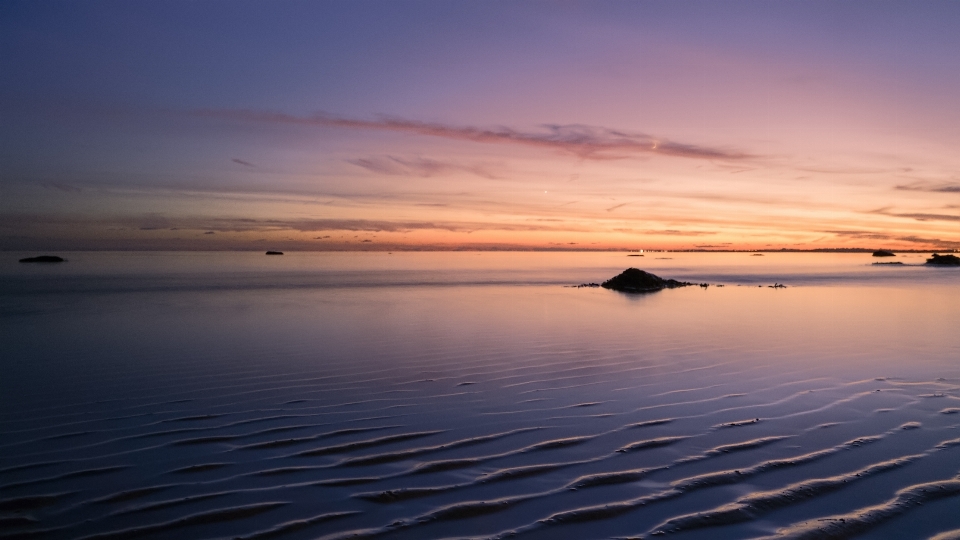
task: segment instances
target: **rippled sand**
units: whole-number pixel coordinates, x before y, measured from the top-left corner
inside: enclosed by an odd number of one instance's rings
[[[764,265],[753,272],[696,259],[663,261],[665,277],[708,277],[725,287],[687,288],[640,296],[560,285],[608,277],[609,267],[638,261],[613,254],[597,263],[565,262],[551,277],[556,283],[525,284],[511,268],[481,267],[484,283],[465,283],[426,271],[424,282],[384,285],[382,276],[344,288],[279,270],[232,276],[166,274],[163,290],[141,270],[124,274],[122,292],[104,291],[111,270],[69,277],[67,291],[55,275],[7,280],[0,299],[4,361],[0,415],[0,538],[851,538],[960,538],[960,331],[960,272],[930,274],[915,282],[886,277],[858,282],[836,268],[856,265],[856,273],[896,271],[868,268],[870,260],[825,258],[821,268],[804,262],[803,276],[772,255],[749,263]],[[763,281],[778,274],[788,289],[770,289]]]

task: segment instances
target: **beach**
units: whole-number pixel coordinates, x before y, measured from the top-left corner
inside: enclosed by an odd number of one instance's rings
[[[0,336],[4,359],[0,390],[0,538],[533,538],[927,538],[960,530],[960,302],[960,268],[927,268],[924,254],[900,254],[903,265],[880,266],[866,253],[647,253],[635,258],[623,252],[319,252],[267,257],[261,252],[65,252],[67,262],[44,266],[19,265],[9,252],[0,270]],[[631,266],[671,279],[707,284],[636,295],[576,285],[607,280]]]

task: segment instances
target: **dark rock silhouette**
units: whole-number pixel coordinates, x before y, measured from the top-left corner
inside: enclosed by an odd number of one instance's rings
[[[934,253],[931,258],[926,261],[926,265],[951,266],[960,266],[960,258],[955,255],[948,254],[946,255],[941,255]]]
[[[600,284],[604,288],[622,292],[635,293],[653,292],[668,288],[674,288],[694,285],[691,283],[678,281],[671,279],[665,279],[650,273],[634,268],[629,268],[620,274]]]
[[[65,259],[58,256],[54,256],[44,255],[45,256],[40,256],[24,258],[19,260],[19,262],[24,263],[52,263],[65,262]]]
[[[885,250],[878,250],[873,252],[872,256],[875,257],[894,257],[897,255],[891,251]]]
[[[277,251],[268,251],[267,250],[266,255],[283,255],[283,252]]]
[[[874,265],[903,265],[904,263],[899,261],[895,261],[893,262],[877,262],[871,263]]]

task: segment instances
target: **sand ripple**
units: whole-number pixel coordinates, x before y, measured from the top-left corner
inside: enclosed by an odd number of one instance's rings
[[[547,344],[518,355],[472,347],[407,355],[403,365],[334,365],[281,372],[263,367],[221,372],[156,370],[153,390],[62,406],[42,405],[0,418],[0,538],[109,539],[149,537],[262,539],[269,538],[641,538],[706,534],[729,538],[845,538],[872,533],[882,537],[899,523],[914,524],[954,506],[935,506],[960,494],[956,465],[960,456],[958,408],[948,405],[960,396],[955,380],[904,380],[879,374],[855,380],[827,377],[794,366],[789,369],[686,348],[677,341],[675,361],[641,360],[634,350],[584,351]],[[959,538],[960,520],[941,516],[939,530],[924,530],[927,538]]]

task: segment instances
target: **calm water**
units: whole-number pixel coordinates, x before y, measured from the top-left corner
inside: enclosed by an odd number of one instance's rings
[[[65,265],[18,265],[19,254],[4,255],[0,272],[0,538],[552,538],[906,538],[960,538],[960,269],[923,267],[924,255],[900,255],[903,266],[875,266],[866,254],[750,254],[468,253],[308,253],[269,257],[256,253],[67,253]],[[635,296],[569,285],[606,280],[629,266],[710,285]]]

